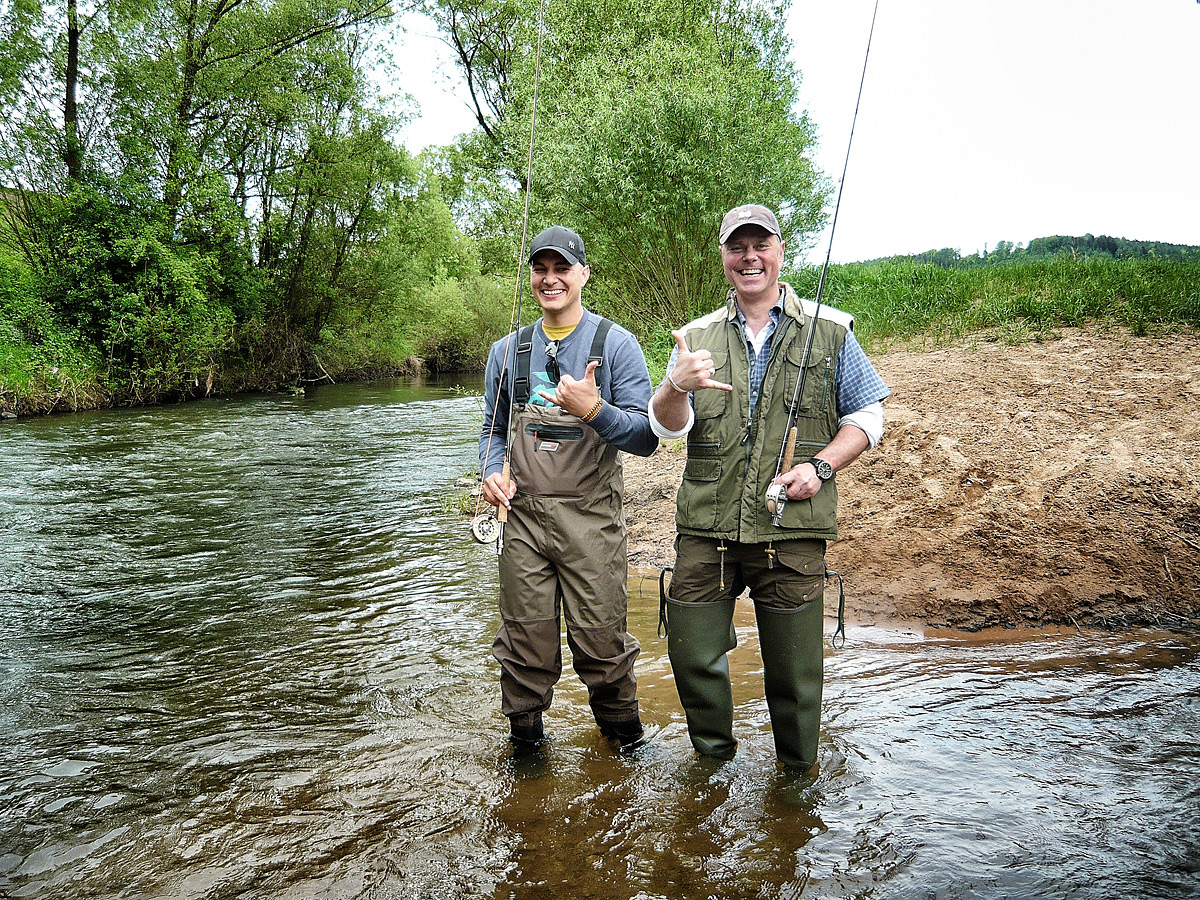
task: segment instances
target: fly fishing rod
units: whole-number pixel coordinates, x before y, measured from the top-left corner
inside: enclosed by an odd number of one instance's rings
[[[508,485],[511,471],[508,448],[511,444],[511,433],[515,400],[511,367],[509,357],[513,337],[520,329],[528,230],[537,112],[544,16],[546,0],[541,0],[539,8],[530,130],[530,138],[527,162],[521,244],[517,260],[515,298],[492,410],[492,422],[480,474],[481,484],[484,478],[493,438],[495,417],[506,375],[510,375],[504,462],[501,475],[504,485]],[[497,555],[502,554],[504,527],[507,521],[508,510],[503,503],[497,505],[495,513],[481,513],[482,490],[471,525],[472,536],[481,543],[496,543]]]
[[[809,329],[788,414],[785,436],[781,446],[775,477],[792,468],[797,437],[797,428],[794,423],[800,399],[803,395],[808,365],[820,313],[845,180],[865,79],[879,2],[875,1],[857,97],[831,224],[826,256],[820,272]],[[772,526],[781,527],[783,514],[788,499],[786,485],[773,483],[766,492],[766,506],[772,517]]]

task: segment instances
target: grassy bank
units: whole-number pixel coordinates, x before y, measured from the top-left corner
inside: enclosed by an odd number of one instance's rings
[[[939,346],[973,334],[999,342],[1015,343],[1052,338],[1057,328],[1107,321],[1141,335],[1182,326],[1200,327],[1200,263],[1146,259],[1064,259],[958,269],[904,260],[889,260],[831,266],[822,301],[855,315],[857,336],[869,348],[882,348],[897,342],[916,342],[924,346]],[[647,358],[656,381],[660,378],[674,343],[665,327],[648,339]],[[820,269],[807,267],[784,276],[803,296],[815,296]]]
[[[951,269],[909,262],[884,262],[839,266],[827,286],[830,302],[856,315],[859,330],[872,341],[908,340],[917,337],[940,341],[956,339],[970,333],[984,333],[997,340],[1022,341],[1043,335],[1059,326],[1076,326],[1100,320],[1126,326],[1139,335],[1160,327],[1183,324],[1200,326],[1200,263],[1151,260],[1060,259],[972,269]],[[810,271],[806,280],[815,288],[815,277]]]
[[[972,335],[999,342],[1015,343],[1052,338],[1058,328],[1104,321],[1141,335],[1181,327],[1200,327],[1200,263],[1149,259],[1060,259],[970,268],[947,268],[903,259],[833,266],[828,275],[824,302],[854,314],[858,338],[871,350],[899,342],[935,347]],[[33,414],[139,401],[112,378],[112,364],[41,301],[31,273],[16,258],[0,255],[0,413]],[[326,328],[321,343],[288,351],[289,360],[312,354],[338,381],[399,372],[410,354],[432,354],[466,370],[481,365],[488,343],[502,333],[508,314],[503,285],[466,285],[452,281],[431,286],[425,297],[409,304],[405,313],[377,323],[345,323],[344,328]],[[196,390],[217,392],[282,387],[302,371],[294,362],[284,371],[262,362],[279,354],[252,351],[283,339],[259,321],[243,328],[216,362],[209,381],[196,380]],[[662,322],[641,337],[655,382],[660,380],[674,342],[668,332],[682,323]],[[814,296],[820,270],[808,268],[785,276],[803,295]]]

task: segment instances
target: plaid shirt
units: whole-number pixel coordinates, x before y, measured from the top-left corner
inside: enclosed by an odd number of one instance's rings
[[[745,317],[740,308],[736,308],[738,320],[742,327],[749,366],[750,406],[751,415],[754,410],[759,396],[761,383],[769,360],[774,334],[783,311],[782,292],[780,299],[769,311],[770,319],[759,336],[761,340],[761,349],[756,353],[754,345],[755,341],[750,334]]]
[[[835,383],[838,416],[849,415],[888,396],[890,391],[879,377],[852,331],[848,331],[838,356]],[[761,384],[770,356],[774,335],[783,312],[782,291],[780,299],[769,311],[770,319],[759,336],[762,340],[761,348],[756,352],[742,311],[737,307],[737,316],[745,337],[747,357],[749,365],[750,409],[752,415],[759,396]]]
[[[838,356],[835,380],[835,390],[838,416],[845,417],[889,396],[891,392],[874,369],[852,331],[848,331]],[[747,334],[745,317],[739,307],[736,313],[743,332],[749,365],[750,409],[752,415],[759,396],[761,384],[770,356],[775,331],[782,314],[783,304],[782,293],[780,299],[770,310],[770,320],[764,328],[761,348],[756,353],[753,339]],[[673,370],[678,354],[678,349],[673,347],[666,370],[668,374]]]

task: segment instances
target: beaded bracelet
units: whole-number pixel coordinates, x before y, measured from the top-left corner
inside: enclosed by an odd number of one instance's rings
[[[581,417],[582,421],[589,422],[593,420],[599,413],[603,405],[603,399],[598,398],[594,406],[588,413]]]

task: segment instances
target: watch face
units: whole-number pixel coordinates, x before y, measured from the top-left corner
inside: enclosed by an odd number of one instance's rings
[[[826,461],[814,458],[812,461],[819,479],[823,481],[829,480],[833,475],[833,471],[831,465]]]

